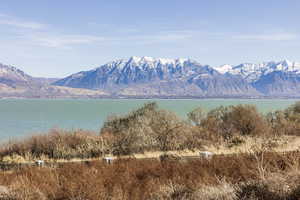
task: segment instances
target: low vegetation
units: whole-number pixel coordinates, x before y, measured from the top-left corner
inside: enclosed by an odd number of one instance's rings
[[[175,200],[194,200],[198,199],[209,200],[236,200],[241,199],[260,200],[295,200],[300,198],[300,157],[298,140],[300,135],[300,101],[284,110],[272,112],[265,115],[259,113],[255,107],[250,105],[240,105],[217,108],[205,113],[200,107],[188,113],[186,120],[179,118],[172,112],[158,108],[157,103],[149,103],[140,108],[122,116],[112,116],[107,119],[99,133],[82,130],[69,131],[57,129],[53,129],[46,134],[32,136],[24,140],[12,141],[2,145],[0,149],[0,165],[27,163],[40,159],[47,161],[69,160],[71,159],[88,160],[84,162],[59,164],[45,167],[24,166],[9,171],[5,170],[0,171],[0,200],[31,200],[35,199],[48,200],[66,200],[131,199],[160,200],[164,199]],[[189,158],[178,156],[181,151],[198,152],[202,150],[211,151],[216,154],[211,158]],[[158,152],[159,159],[139,159],[133,158],[139,154],[146,154],[150,152]],[[94,159],[110,155],[119,157],[111,164]]]
[[[272,153],[238,154],[225,156],[216,156],[208,160],[204,159],[184,160],[167,160],[163,161],[155,160],[122,159],[114,161],[111,165],[106,164],[100,161],[79,164],[69,163],[53,168],[48,168],[30,167],[15,171],[9,172],[0,172],[0,185],[2,185],[4,191],[0,197],[1,200],[34,200],[38,199],[45,200],[75,200],[79,199],[90,200],[108,199],[115,200],[119,199],[128,200],[161,200],[165,199],[174,200],[217,200],[221,199],[230,200],[240,199],[255,200],[259,199],[268,200],[297,200],[300,196],[300,156],[299,152],[291,152],[286,154]]]
[[[208,148],[233,147],[237,147],[244,144],[248,141],[252,141],[253,145],[258,145],[262,141],[261,146],[270,147],[276,147],[276,142],[285,136],[300,136],[300,102],[299,102],[282,111],[277,111],[264,115],[258,112],[255,106],[247,105],[241,105],[225,107],[222,106],[206,113],[200,108],[198,108],[188,113],[188,120],[184,120],[177,117],[175,113],[165,110],[159,109],[156,103],[150,103],[146,104],[142,107],[123,116],[112,116],[107,119],[99,133],[82,130],[68,131],[57,129],[51,130],[48,134],[36,135],[29,138],[17,141],[11,141],[1,146],[0,153],[0,160],[10,162],[17,160],[19,162],[40,159],[81,159],[96,158],[108,155],[130,155],[152,151],[159,151],[164,152],[168,151],[199,150],[204,150]]]

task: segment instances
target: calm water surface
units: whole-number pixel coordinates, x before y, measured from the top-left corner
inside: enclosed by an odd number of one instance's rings
[[[182,100],[112,100],[111,99],[91,100],[26,100],[4,99],[0,101],[0,141],[22,136],[43,132],[56,127],[68,129],[73,129],[80,128],[98,131],[106,118],[110,115],[115,114],[123,114],[142,105],[147,102],[152,101],[156,101],[160,107],[174,111],[175,113],[184,118],[188,112],[199,106],[208,111],[221,105],[252,104],[256,105],[260,111],[264,113],[279,109],[283,109],[296,102],[298,100],[292,99],[291,100],[285,99],[250,100],[240,99],[220,99]]]

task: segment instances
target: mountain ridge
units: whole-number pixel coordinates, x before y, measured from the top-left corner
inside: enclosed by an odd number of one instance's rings
[[[210,96],[225,96],[223,95],[233,96],[240,95],[249,96],[258,94],[253,88],[238,77],[223,76],[213,68],[207,65],[202,65],[196,61],[191,59],[170,59],[146,57],[136,57],[134,56],[127,59],[121,59],[110,62],[92,70],[79,72],[58,81],[53,84],[57,85],[78,88],[111,90],[116,95],[129,95],[172,96],[189,96],[193,95],[201,97]],[[214,85],[218,85],[216,88]]]
[[[257,81],[262,75],[266,75],[270,73],[275,71],[292,72],[298,74],[300,74],[300,63],[294,62],[287,60],[277,62],[273,61],[258,63],[259,64],[251,63],[243,63],[235,66],[226,64],[215,68],[217,70],[221,73],[226,74],[224,73],[228,73],[236,75],[241,75],[250,82]]]
[[[97,97],[109,95],[102,91],[81,90],[73,88],[54,86],[50,84],[58,79],[48,78],[32,77],[21,70],[15,67],[7,65],[0,64],[0,98],[76,98],[85,96],[88,97]]]
[[[257,98],[272,97],[300,97],[300,63],[286,60],[277,62],[273,61],[255,64],[251,63],[244,63],[237,65],[223,65],[216,67],[201,64],[193,59],[178,58],[174,59],[165,58],[141,57],[133,56],[126,59],[120,59],[114,60],[98,67],[87,71],[81,71],[61,79],[55,79],[39,78],[33,77],[14,67],[6,65],[0,64],[0,97],[7,96],[8,89],[10,95],[15,94],[27,97],[34,96],[49,97],[85,97],[92,98],[111,97],[115,98],[124,97],[134,98],[161,97],[169,97],[173,98],[182,97],[204,98],[209,97]]]

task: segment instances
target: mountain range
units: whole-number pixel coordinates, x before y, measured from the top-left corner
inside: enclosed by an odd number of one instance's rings
[[[99,67],[88,71],[82,71],[61,79],[34,78],[21,71],[14,67],[4,65],[0,65],[0,97],[40,97],[44,98],[75,97],[86,97],[95,98],[108,97],[149,98],[153,97],[162,98],[180,98],[229,97],[255,98],[272,97],[300,97],[300,63],[292,62],[286,60],[279,62],[266,62],[258,64],[244,63],[236,66],[230,65],[224,65],[216,67],[201,64],[195,60],[187,59],[169,59],[146,57],[132,57],[128,59],[121,59],[110,62]]]
[[[101,97],[107,95],[109,95],[102,91],[85,90],[81,89],[73,88],[51,85],[51,83],[59,79],[47,78],[39,78],[33,77],[14,67],[6,65],[0,64],[0,98],[69,98],[92,97]]]

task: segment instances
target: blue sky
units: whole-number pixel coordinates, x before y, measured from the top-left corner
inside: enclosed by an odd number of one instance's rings
[[[256,62],[287,59],[300,62],[300,0],[253,0],[249,1],[237,0],[122,0],[89,0],[85,1],[77,0],[2,0],[0,6],[0,63],[13,65],[34,76],[61,77],[83,70],[89,70],[114,59],[125,58],[132,56],[147,56],[173,58],[192,58],[204,64],[215,66],[223,64],[238,64],[242,62]]]

